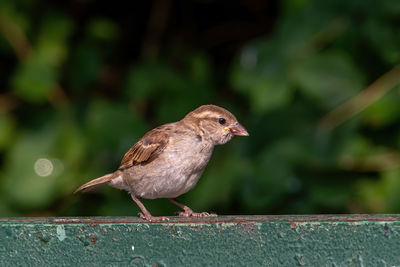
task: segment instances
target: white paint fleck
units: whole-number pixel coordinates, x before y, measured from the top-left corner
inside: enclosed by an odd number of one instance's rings
[[[61,241],[62,241],[66,238],[66,234],[65,229],[63,225],[58,225],[56,230],[57,234],[57,238]]]

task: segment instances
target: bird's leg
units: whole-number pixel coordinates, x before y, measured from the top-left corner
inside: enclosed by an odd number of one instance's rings
[[[150,212],[146,209],[142,202],[133,194],[132,193],[130,194],[133,200],[138,205],[142,212],[139,212],[140,219],[141,218],[151,222],[154,221],[166,221],[170,220],[166,217],[158,217],[152,216]]]
[[[173,198],[168,199],[174,204],[178,206],[184,210],[184,212],[180,212],[179,211],[178,216],[189,217],[204,217],[213,216],[217,216],[216,214],[204,212],[199,213],[195,212],[187,206],[179,202],[175,199]]]

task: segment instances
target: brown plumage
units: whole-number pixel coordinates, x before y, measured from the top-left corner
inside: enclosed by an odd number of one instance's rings
[[[199,213],[193,212],[190,208],[176,201],[176,197],[192,189],[196,184],[210,159],[214,146],[228,142],[234,135],[249,136],[244,127],[240,125],[234,115],[225,109],[214,105],[204,105],[189,113],[180,121],[159,126],[145,134],[135,145],[130,148],[123,158],[120,167],[113,173],[104,175],[81,186],[75,192],[84,192],[103,184],[128,191],[141,210],[140,216],[148,221],[167,220],[167,217],[155,217],[150,214],[138,198],[154,199],[159,198],[167,198],[185,211],[178,214],[182,216],[210,216],[207,212]]]
[[[113,173],[110,173],[92,180],[79,187],[79,188],[74,191],[74,193],[81,192],[85,192],[90,191],[105,183],[107,183],[113,179],[114,178]]]
[[[131,167],[138,164],[144,164],[149,163],[159,155],[164,149],[168,143],[169,138],[167,133],[163,132],[163,129],[167,127],[162,126],[157,128],[156,128],[146,134],[136,144],[130,148],[123,158],[119,170]]]

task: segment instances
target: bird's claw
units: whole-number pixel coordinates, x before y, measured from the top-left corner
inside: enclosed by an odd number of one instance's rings
[[[179,211],[178,216],[187,217],[213,217],[217,216],[217,214],[205,212],[199,212],[201,213],[194,212],[191,210],[185,210],[184,212],[180,212]]]
[[[141,218],[147,221],[152,222],[164,221],[168,221],[169,219],[168,217],[164,217],[160,216],[161,217],[149,215],[145,215],[141,212],[138,213],[138,214],[140,218]]]

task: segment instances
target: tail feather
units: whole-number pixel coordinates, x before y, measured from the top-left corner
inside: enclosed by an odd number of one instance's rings
[[[80,192],[86,192],[96,188],[97,187],[110,181],[114,178],[114,173],[111,173],[92,180],[84,184],[74,191],[74,194]]]

